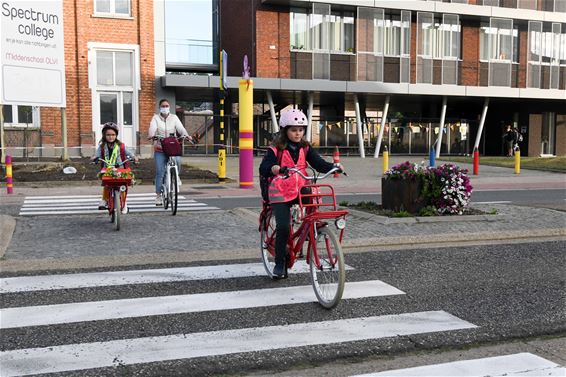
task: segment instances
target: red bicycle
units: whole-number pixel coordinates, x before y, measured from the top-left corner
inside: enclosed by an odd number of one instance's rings
[[[345,282],[345,264],[341,244],[345,230],[347,211],[337,209],[335,193],[331,185],[316,184],[317,180],[323,179],[341,170],[336,167],[323,175],[304,176],[298,169],[293,168],[287,169],[286,178],[292,173],[300,175],[314,184],[305,185],[299,196],[299,204],[291,207],[291,217],[290,230],[287,246],[286,269],[292,268],[296,260],[301,257],[304,243],[308,242],[306,257],[306,263],[308,264],[313,288],[319,303],[326,308],[334,308],[340,301],[343,293]],[[271,206],[264,201],[259,220],[260,241],[262,262],[269,277],[274,278],[276,226]],[[334,228],[338,230],[339,236],[335,235]],[[280,176],[274,179],[285,179]]]
[[[110,217],[110,222],[114,224],[116,231],[120,230],[121,222],[121,213],[126,203],[128,185],[131,186],[133,178],[132,172],[130,168],[117,168],[113,166],[111,167],[102,168],[100,172],[101,174],[102,186],[107,187],[109,191],[109,197],[107,203],[107,207]],[[132,161],[134,159],[128,159],[124,163]]]

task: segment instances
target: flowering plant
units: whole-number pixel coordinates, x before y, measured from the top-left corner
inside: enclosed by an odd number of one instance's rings
[[[444,164],[437,167],[427,167],[422,164],[415,164],[407,161],[394,166],[384,173],[384,179],[419,180],[421,185],[420,197],[426,206],[433,206],[439,214],[463,214],[464,209],[468,206],[473,189],[468,176],[468,170],[464,169],[452,164]]]
[[[429,200],[430,204],[434,205],[440,214],[463,214],[463,210],[468,206],[473,189],[468,176],[468,170],[464,169],[452,164],[443,164],[436,168],[428,168],[427,178],[423,187],[423,195]]]
[[[411,179],[422,178],[426,173],[427,168],[421,164],[411,163],[408,161],[400,164],[395,165],[384,173],[384,177],[387,179]]]
[[[110,167],[112,168],[106,168],[99,172],[99,178],[108,177],[114,179],[130,179],[134,180],[136,178],[135,177],[132,171],[128,169],[129,170],[122,169],[118,169],[114,167]]]

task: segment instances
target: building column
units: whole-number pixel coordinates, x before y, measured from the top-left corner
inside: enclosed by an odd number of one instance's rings
[[[378,158],[381,146],[384,131],[390,103],[390,96],[388,95],[385,99],[384,109],[382,115],[381,124],[378,137],[376,144],[374,155],[374,158]]]
[[[266,94],[269,106],[272,124],[272,133],[275,133],[279,131],[279,127],[278,125],[273,101],[272,96],[270,91],[267,91]]]
[[[485,122],[486,116],[488,110],[489,102],[489,98],[485,98],[482,113],[480,120],[480,122],[475,141],[474,146],[474,151],[477,147],[479,151],[479,145],[481,138],[482,133]]]
[[[436,148],[436,158],[439,158],[440,154],[444,126],[447,104],[447,97],[443,96],[442,108],[441,113],[440,123],[439,127],[439,131]]]
[[[361,158],[365,158],[365,153],[364,146],[363,131],[361,115],[359,100],[357,95],[354,96],[355,102],[355,107],[356,117],[357,127],[358,139],[360,155]]]

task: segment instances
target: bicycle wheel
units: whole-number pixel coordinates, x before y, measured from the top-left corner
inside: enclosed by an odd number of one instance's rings
[[[113,209],[114,203],[113,190],[110,190],[109,199],[108,197],[107,203],[107,207],[109,214],[111,223],[114,223],[114,213]]]
[[[176,215],[177,211],[178,197],[178,188],[177,173],[176,169],[172,168],[171,170],[170,181],[170,191],[168,196],[169,198],[170,203],[172,215]]]
[[[313,288],[316,296],[320,304],[324,307],[328,309],[335,307],[339,302],[343,293],[345,282],[345,265],[341,246],[334,232],[326,226],[319,229],[315,245],[311,245],[309,240],[310,260],[310,271]],[[316,256],[317,254],[321,264],[317,267]]]
[[[273,269],[275,265],[275,246],[276,224],[275,219],[270,208],[262,212],[260,219],[261,219],[260,230],[260,242],[261,256],[264,267],[267,274],[270,278],[273,278]]]
[[[114,192],[114,202],[113,209],[114,223],[116,231],[120,230],[121,211],[120,198],[120,193],[117,189]]]
[[[169,196],[168,198],[169,192],[169,182],[168,173],[166,172],[164,176],[164,181],[162,185],[162,194],[163,206],[165,210],[167,210],[169,205]],[[169,167],[166,168],[169,169]]]

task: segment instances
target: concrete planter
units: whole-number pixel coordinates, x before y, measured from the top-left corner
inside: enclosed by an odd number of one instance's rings
[[[421,209],[427,205],[421,195],[422,188],[422,184],[420,180],[391,179],[382,178],[382,208],[398,212],[403,210],[416,215]]]

